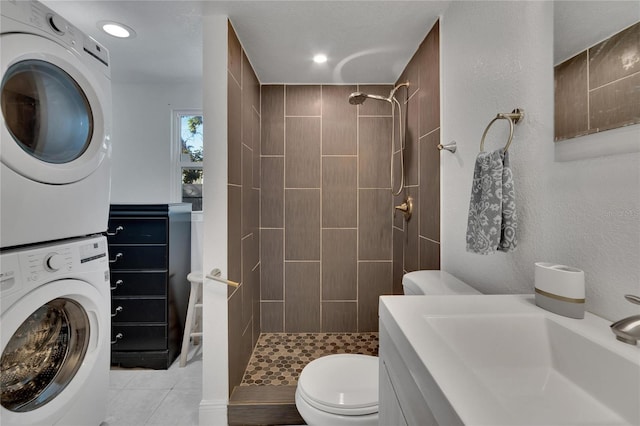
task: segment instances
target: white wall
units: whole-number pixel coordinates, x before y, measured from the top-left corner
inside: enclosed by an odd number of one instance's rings
[[[132,84],[114,83],[112,87],[113,100],[112,173],[111,203],[163,203],[179,201],[171,199],[171,188],[174,169],[171,156],[172,150],[172,109],[202,109],[202,96],[201,81],[190,84],[175,84],[169,83],[142,84],[138,83]]]
[[[442,208],[441,239],[442,267],[485,293],[533,293],[534,261],[558,262],[583,269],[586,274],[588,310],[611,320],[636,313],[638,308],[622,299],[625,293],[640,294],[640,158],[636,141],[634,151],[610,156],[607,148],[583,158],[580,144],[575,141],[564,146],[553,144],[553,8],[552,2],[453,2],[443,15],[441,27],[442,109],[442,142],[457,141],[458,151],[454,154],[442,152]],[[519,219],[519,246],[516,252],[483,256],[467,253],[465,236],[472,175],[482,133],[497,112],[509,112],[515,107],[523,108],[527,117],[517,126],[510,152],[516,187]],[[496,149],[506,142],[508,126],[506,120],[494,124],[485,143],[485,150]],[[618,134],[605,132],[599,135],[604,147],[616,145]],[[567,162],[567,151],[573,151],[573,159]],[[634,126],[635,135],[640,136],[640,126]],[[562,162],[558,152],[563,149]]]
[[[205,172],[203,208],[204,212],[203,269],[207,272],[215,268],[221,269],[223,278],[227,276],[227,160],[228,156],[227,141],[227,92],[228,18],[224,16],[203,16],[203,75],[206,76],[203,82],[204,142],[205,160],[203,165]],[[228,331],[227,286],[206,278],[203,287],[203,392],[200,407],[199,425],[206,426],[227,424],[228,380]]]

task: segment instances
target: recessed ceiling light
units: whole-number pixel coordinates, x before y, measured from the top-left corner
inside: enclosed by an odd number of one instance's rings
[[[323,63],[327,62],[327,56],[323,54],[317,54],[313,57],[313,61],[317,63]]]
[[[97,23],[98,28],[102,30],[106,33],[114,37],[121,38],[132,38],[136,36],[135,31],[131,28],[123,24],[112,21],[101,21]]]

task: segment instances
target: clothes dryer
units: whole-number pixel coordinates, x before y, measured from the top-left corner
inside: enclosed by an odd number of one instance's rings
[[[99,425],[106,417],[110,362],[110,290],[106,237],[97,237],[67,240],[55,245],[33,245],[27,248],[7,250],[0,253],[0,337],[2,354],[0,358],[1,405],[0,416],[3,425]]]
[[[34,1],[3,1],[1,10],[0,59],[1,82],[0,167],[0,247],[4,248],[103,232],[107,229],[110,178],[111,91],[109,57],[107,50],[44,5]]]

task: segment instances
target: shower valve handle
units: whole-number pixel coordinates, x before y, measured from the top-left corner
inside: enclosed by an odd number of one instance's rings
[[[405,220],[409,220],[412,214],[413,208],[413,199],[410,195],[403,204],[396,206],[395,205],[395,209],[400,211],[403,212],[404,216],[405,216]]]

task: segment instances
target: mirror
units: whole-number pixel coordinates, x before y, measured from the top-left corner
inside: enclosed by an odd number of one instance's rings
[[[636,1],[555,1],[554,6],[555,141],[559,141],[640,123],[639,93],[637,87],[640,83],[640,29],[640,8]]]

